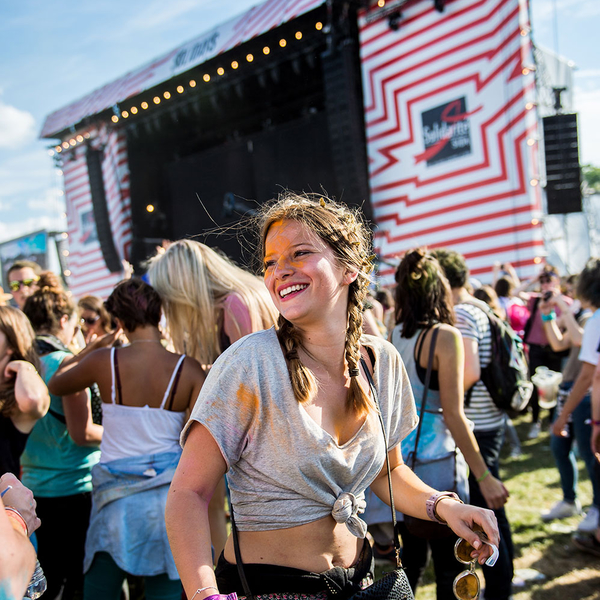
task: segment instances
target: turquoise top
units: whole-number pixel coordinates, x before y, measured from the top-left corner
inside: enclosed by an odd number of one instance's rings
[[[51,394],[50,410],[34,427],[27,442],[21,461],[23,473],[22,482],[32,490],[35,496],[44,497],[61,497],[92,491],[91,470],[94,465],[99,462],[100,452],[98,447],[78,446],[69,435],[65,421],[62,397]],[[64,359],[71,355],[63,351],[55,351],[41,357],[43,379],[47,383],[57,370]]]

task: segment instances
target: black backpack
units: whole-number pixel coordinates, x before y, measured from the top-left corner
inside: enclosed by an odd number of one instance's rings
[[[512,417],[520,413],[527,407],[533,391],[533,385],[529,379],[528,366],[523,341],[507,322],[496,315],[486,303],[461,302],[475,306],[484,312],[489,320],[491,336],[491,353],[492,357],[489,365],[481,368],[481,379],[496,406]],[[473,387],[466,393],[466,405],[468,406]]]

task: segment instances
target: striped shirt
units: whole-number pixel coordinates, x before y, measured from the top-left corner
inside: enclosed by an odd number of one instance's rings
[[[472,304],[463,303],[454,306],[456,323],[455,324],[465,339],[472,339],[477,342],[480,367],[484,369],[492,360],[491,344],[491,331],[488,317],[483,310]],[[496,407],[483,382],[479,381],[473,387],[468,407],[465,403],[465,413],[468,419],[473,422],[475,431],[487,431],[496,429],[504,426],[505,413]],[[480,302],[473,298],[470,302]]]

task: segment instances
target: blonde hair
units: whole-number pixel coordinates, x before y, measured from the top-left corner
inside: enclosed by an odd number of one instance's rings
[[[362,334],[363,303],[368,291],[370,280],[369,274],[372,270],[371,233],[358,210],[352,210],[345,205],[317,194],[297,194],[286,191],[276,200],[262,209],[259,215],[260,229],[260,257],[265,256],[265,240],[271,226],[278,221],[293,220],[301,223],[313,232],[331,248],[340,266],[358,272],[358,278],[349,285],[345,356],[351,378],[347,401],[347,408],[363,415],[374,407],[373,402],[360,386],[358,379],[360,358],[360,338]],[[317,393],[317,385],[314,375],[301,361],[297,350],[302,346],[301,333],[280,314],[278,334],[287,361],[295,397],[301,403],[309,401]]]
[[[172,243],[165,252],[154,256],[149,262],[148,274],[151,284],[161,296],[169,334],[176,352],[189,354],[204,365],[211,365],[222,352],[218,322],[219,312],[226,297],[233,293],[238,294],[248,308],[253,332],[268,328],[276,323],[278,314],[262,281],[205,245],[196,241],[185,239]]]

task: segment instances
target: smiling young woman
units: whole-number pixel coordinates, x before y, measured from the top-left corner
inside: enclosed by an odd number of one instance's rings
[[[471,527],[478,522],[496,545],[499,540],[493,512],[456,502],[421,482],[402,462],[399,443],[416,426],[416,410],[404,367],[394,347],[383,339],[362,335],[362,310],[372,268],[371,236],[358,213],[325,198],[288,194],[264,208],[260,218],[261,246],[265,284],[280,314],[277,328],[248,335],[225,351],[212,367],[182,437],[183,453],[169,493],[166,514],[168,534],[179,573],[189,598],[218,600],[222,594],[245,594],[236,563],[234,543],[230,537],[213,572],[207,509],[213,491],[223,474],[227,472],[245,576],[255,597],[285,593],[288,598],[325,598],[332,581],[339,587],[338,598],[347,598],[372,582],[372,557],[362,518],[366,486],[389,503],[381,413],[387,441],[396,509],[420,518],[443,518],[458,535],[473,543],[480,563],[492,555]],[[372,372],[378,399],[370,395],[368,377]],[[426,505],[437,499],[434,514]]]

